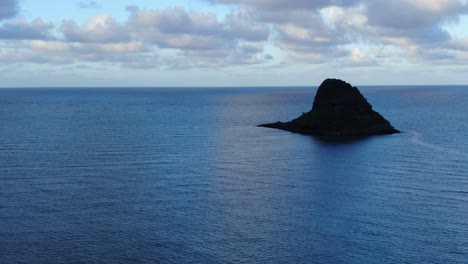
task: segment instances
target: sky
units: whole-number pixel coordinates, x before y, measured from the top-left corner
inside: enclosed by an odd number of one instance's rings
[[[341,78],[355,85],[408,85],[468,84],[468,4],[466,0],[207,0],[136,1],[122,0],[72,0],[68,1],[30,0],[0,0],[0,87],[184,87],[239,86],[318,86],[324,78]]]

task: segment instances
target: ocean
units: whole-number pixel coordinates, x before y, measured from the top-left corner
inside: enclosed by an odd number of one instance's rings
[[[303,135],[255,126],[264,123],[290,120],[311,109],[316,87],[208,88],[192,88],[0,89],[0,263],[468,263],[468,86],[367,86],[359,88],[373,107],[404,133],[398,134],[341,140]]]

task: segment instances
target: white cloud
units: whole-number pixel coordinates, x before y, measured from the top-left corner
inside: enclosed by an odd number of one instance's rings
[[[468,47],[466,39],[459,39],[441,26],[447,21],[456,21],[459,16],[468,12],[467,3],[456,0],[398,0],[392,1],[354,0],[322,0],[318,1],[300,0],[285,1],[279,0],[205,0],[213,4],[230,5],[230,12],[222,16],[214,12],[188,11],[183,7],[152,9],[128,6],[128,17],[117,18],[105,13],[91,16],[83,23],[64,19],[58,28],[53,24],[44,22],[40,19],[29,22],[24,19],[14,19],[18,12],[18,1],[7,1],[0,8],[0,41],[23,40],[27,47],[18,48],[18,61],[25,61],[32,57],[31,62],[72,63],[83,61],[90,62],[117,63],[126,67],[161,67],[165,65],[172,68],[223,67],[270,63],[275,56],[275,62],[282,65],[339,63],[343,66],[382,66],[388,61],[406,61],[418,63],[433,61],[448,63],[465,58]],[[98,6],[98,1],[80,1],[79,5],[84,8]],[[9,54],[9,61],[13,61],[12,48],[1,51],[4,57]],[[270,54],[265,51],[265,46],[273,47],[277,54]],[[399,52],[386,53],[381,51],[389,49]]]
[[[316,10],[316,9],[332,5],[342,5],[346,6],[351,5],[358,1],[352,0],[317,0],[313,1],[307,0],[292,0],[288,1],[280,0],[208,0],[209,2],[214,3],[232,4],[241,5],[251,6],[257,8],[265,10],[281,10],[285,11],[292,10]]]
[[[12,62],[16,59],[20,63],[28,62],[32,63],[69,64],[84,62],[118,63],[124,67],[141,68],[166,67],[175,68],[208,67],[224,67],[243,64],[256,64],[265,62],[271,59],[271,55],[266,53],[263,48],[270,35],[269,27],[260,23],[245,13],[236,10],[226,16],[223,20],[219,20],[215,13],[189,12],[182,8],[174,8],[155,10],[130,7],[128,20],[119,21],[109,15],[101,14],[90,17],[84,24],[80,25],[72,20],[64,20],[54,36],[54,26],[38,20],[28,23],[24,20],[18,21],[7,21],[0,28],[0,38],[14,40],[22,40],[22,46],[16,48],[16,56],[14,49],[2,50],[2,56]]]
[[[384,1],[363,0],[335,1],[331,0],[311,1],[294,0],[290,1],[238,0],[209,0],[209,2],[235,5],[242,9],[247,10],[260,21],[270,24],[275,34],[275,43],[287,56],[290,63],[299,62],[306,62],[310,59],[309,63],[321,63],[338,59],[342,60],[346,54],[343,50],[342,46],[358,43],[364,43],[368,46],[387,45],[397,47],[404,51],[400,55],[408,56],[408,60],[422,60],[426,57],[429,61],[439,57],[450,58],[442,54],[450,54],[451,44],[454,37],[441,26],[448,21],[456,21],[460,15],[468,13],[468,7],[466,1],[452,0],[406,0]],[[362,63],[363,58],[357,58],[360,52],[351,50],[352,57],[347,64],[368,64],[372,62]],[[414,52],[415,48],[425,52]]]
[[[367,21],[367,17],[365,13],[365,8],[362,4],[354,7],[344,7],[333,5],[324,8],[319,11],[321,15],[323,20],[334,29],[339,28],[354,29],[352,28],[359,29],[365,27]]]
[[[377,65],[376,61],[372,58],[368,52],[363,49],[359,47],[353,47],[350,54],[348,58],[344,59],[343,64],[346,66],[358,67],[363,66],[373,66]]]
[[[200,13],[188,12],[181,8],[173,8],[162,10],[141,10],[135,7],[129,9],[131,13],[128,23],[128,30],[135,33],[139,38],[153,41],[156,44],[166,48],[198,49],[203,49],[203,44],[208,49],[217,48],[220,46],[231,46],[233,42],[242,40],[249,41],[263,41],[267,40],[269,33],[268,27],[255,21],[247,14],[235,11],[227,16],[224,21],[220,21],[215,13]]]
[[[67,41],[75,42],[96,43],[106,43],[125,42],[130,41],[130,35],[126,27],[108,15],[101,14],[89,18],[81,29],[77,24],[77,23],[71,20],[66,20],[62,22],[60,29]]]
[[[71,44],[65,42],[53,41],[47,41],[35,40],[30,42],[31,47],[33,50],[50,53],[61,53],[69,51],[71,48]]]

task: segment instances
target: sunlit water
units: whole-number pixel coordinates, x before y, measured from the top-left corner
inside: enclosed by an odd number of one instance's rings
[[[404,133],[351,140],[337,140],[312,137],[255,126],[262,123],[290,120],[311,108],[315,88],[185,89],[0,89],[0,263],[468,263],[468,87],[365,87],[360,89],[374,107]]]

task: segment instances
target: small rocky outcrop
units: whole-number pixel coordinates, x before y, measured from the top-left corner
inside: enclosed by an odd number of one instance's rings
[[[326,79],[319,87],[316,94],[312,109],[308,112],[289,122],[279,122],[259,125],[263,127],[275,128],[303,134],[322,135],[350,135],[354,136],[369,135],[377,135],[399,133],[386,119],[374,110],[357,88],[344,81],[337,79]]]

